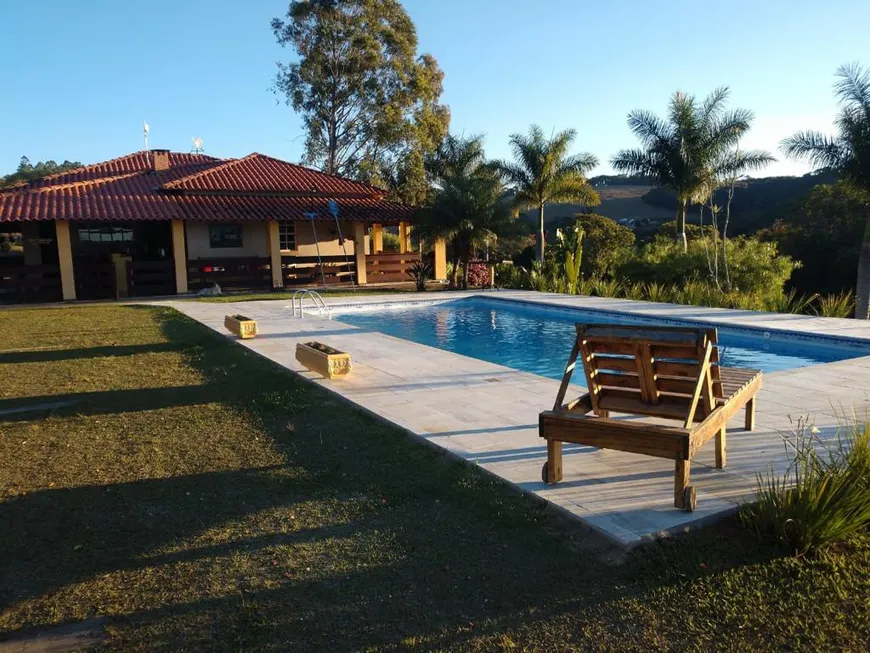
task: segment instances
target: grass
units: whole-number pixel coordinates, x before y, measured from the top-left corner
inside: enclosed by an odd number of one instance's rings
[[[757,541],[733,521],[619,556],[599,548],[598,541],[476,470],[443,457],[167,308],[111,306],[0,312],[0,411],[61,401],[74,403],[40,412],[0,414],[0,639],[98,616],[107,617],[105,650],[626,650],[867,650],[870,622],[862,617],[870,603],[870,537],[863,532],[822,556],[799,561]]]

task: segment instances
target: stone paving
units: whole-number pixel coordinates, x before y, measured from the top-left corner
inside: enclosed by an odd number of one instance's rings
[[[624,548],[688,528],[733,511],[738,503],[753,495],[757,472],[788,467],[783,437],[791,434],[799,422],[814,425],[821,437],[835,437],[843,416],[867,416],[870,402],[870,356],[767,374],[758,401],[756,431],[744,432],[742,410],[729,426],[727,469],[714,469],[714,447],[709,442],[693,461],[691,481],[698,490],[698,509],[690,514],[673,508],[673,461],[581,446],[565,446],[564,481],[554,486],[544,485],[540,476],[547,449],[537,433],[537,413],[552,406],[558,387],[557,381],[341,323],[340,311],[350,305],[417,301],[417,295],[369,295],[326,300],[339,313],[331,321],[308,311],[304,319],[294,318],[288,301],[213,303],[180,300],[164,302],[228,337],[222,321],[227,313],[241,313],[258,321],[259,336],[238,342],[430,443],[486,470],[523,491],[537,495],[565,513],[578,518]],[[821,318],[518,291],[479,294],[555,306],[617,311],[637,315],[859,339],[870,343],[870,324],[862,321]],[[329,381],[305,370],[295,360],[295,343],[316,339],[352,354],[354,370],[346,379]],[[458,299],[479,293],[420,294],[425,301]],[[569,393],[582,393],[582,386],[574,386]]]

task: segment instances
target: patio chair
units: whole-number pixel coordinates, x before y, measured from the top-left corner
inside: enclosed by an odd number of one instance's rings
[[[575,341],[553,409],[539,414],[539,435],[547,440],[548,458],[541,471],[545,484],[557,483],[563,476],[562,443],[566,442],[666,458],[675,460],[674,506],[689,511],[696,509],[696,490],[689,484],[691,459],[706,442],[715,436],[717,469],[726,465],[726,427],[728,420],[745,406],[745,429],[754,429],[755,397],[763,382],[760,370],[720,367],[716,329],[611,325],[577,325]],[[567,403],[563,402],[579,355],[585,372],[587,393]],[[610,412],[682,421],[681,426],[612,418]]]

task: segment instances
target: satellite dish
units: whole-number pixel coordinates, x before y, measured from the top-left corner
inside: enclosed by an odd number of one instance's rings
[[[203,150],[203,139],[199,137],[192,137],[191,140],[193,144],[193,153],[201,153]]]

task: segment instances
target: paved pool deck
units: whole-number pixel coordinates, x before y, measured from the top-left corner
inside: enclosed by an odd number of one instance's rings
[[[481,293],[428,293],[421,295],[370,295],[326,299],[337,313],[331,321],[308,309],[304,318],[293,317],[289,301],[218,303],[177,300],[164,302],[229,338],[223,324],[225,314],[241,313],[258,321],[259,336],[237,342],[345,398],[431,444],[484,469],[522,491],[544,499],[561,512],[578,519],[626,549],[651,539],[685,531],[734,511],[737,505],[753,496],[757,473],[772,468],[781,472],[789,465],[783,440],[801,423],[814,425],[820,438],[836,438],[841,420],[854,414],[863,419],[870,414],[870,356],[767,374],[758,399],[756,430],[744,431],[742,410],[729,425],[727,469],[715,470],[712,440],[693,461],[690,477],[698,492],[697,510],[691,514],[673,508],[673,461],[581,446],[565,446],[563,482],[550,487],[541,482],[541,467],[546,458],[546,447],[536,431],[539,411],[551,408],[559,385],[557,381],[341,323],[340,311],[349,305],[371,305],[455,300],[475,296],[569,308],[596,309],[643,316],[803,334],[842,337],[870,343],[870,322],[834,319],[520,291],[489,291]],[[349,377],[331,382],[305,370],[295,360],[296,342],[319,340],[352,354],[354,369]],[[568,394],[584,392],[578,384]]]

